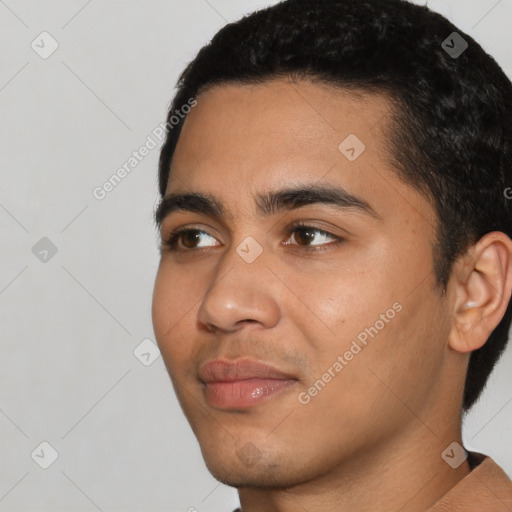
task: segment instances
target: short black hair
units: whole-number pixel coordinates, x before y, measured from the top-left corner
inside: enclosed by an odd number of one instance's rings
[[[176,93],[167,117],[167,132],[159,162],[159,189],[161,197],[165,196],[173,154],[186,116],[176,116],[175,112],[213,85],[227,83],[242,84],[261,84],[278,78],[307,79],[354,91],[385,94],[393,106],[387,131],[389,158],[398,177],[424,195],[432,205],[437,215],[436,238],[433,243],[433,259],[437,285],[444,297],[453,262],[486,233],[497,230],[512,237],[512,222],[505,191],[512,180],[512,84],[495,60],[473,39],[439,14],[404,0],[288,0],[255,12],[223,27],[188,65],[179,77]],[[506,313],[485,344],[471,354],[464,388],[463,413],[467,412],[481,394],[490,374],[506,346],[512,314],[512,301],[508,302]]]

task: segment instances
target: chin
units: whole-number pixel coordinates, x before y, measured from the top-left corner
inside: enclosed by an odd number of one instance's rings
[[[207,468],[215,479],[224,484],[238,489],[243,488],[283,489],[297,485],[300,481],[281,474],[274,474],[261,466],[257,468],[246,468],[242,465],[237,467],[233,466],[228,468],[226,464],[221,466],[217,464],[212,465],[207,463]]]
[[[296,461],[287,461],[285,457],[275,454],[270,457],[268,453],[263,455],[255,462],[244,463],[238,455],[230,456],[226,450],[221,453],[203,453],[206,466],[214,478],[220,482],[231,487],[240,488],[248,487],[253,488],[278,489],[285,489],[308,481],[313,475],[308,475],[308,468],[301,468]]]

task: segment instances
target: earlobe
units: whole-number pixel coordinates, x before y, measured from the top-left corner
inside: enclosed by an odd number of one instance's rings
[[[464,353],[473,351],[483,346],[504,315],[512,293],[512,240],[502,232],[492,232],[485,235],[466,253],[465,257],[455,263],[453,272],[454,278],[453,284],[456,288],[456,299],[454,304],[452,329],[449,340],[449,344],[452,349]]]

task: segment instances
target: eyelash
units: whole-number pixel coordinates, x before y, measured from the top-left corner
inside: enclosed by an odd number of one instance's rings
[[[336,241],[330,243],[317,246],[301,246],[297,244],[285,244],[288,245],[294,245],[307,252],[323,252],[330,249],[328,248],[330,247],[339,245],[346,240],[341,237],[337,236],[329,232],[301,222],[297,222],[287,230],[287,236],[289,237],[300,230],[310,230],[334,239]],[[161,243],[161,252],[165,246],[168,252],[175,252],[179,251],[186,252],[198,251],[205,248],[201,248],[191,249],[178,247],[178,241],[183,234],[191,232],[194,233],[203,233],[211,236],[206,231],[192,228],[183,228],[172,232],[168,238]]]

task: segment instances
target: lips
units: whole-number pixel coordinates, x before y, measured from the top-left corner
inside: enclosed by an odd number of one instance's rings
[[[217,382],[230,382],[257,378],[262,379],[279,379],[283,380],[292,379],[296,379],[292,374],[286,373],[266,364],[246,358],[230,361],[218,359],[207,363],[201,366],[199,373],[200,378],[204,383]]]
[[[298,381],[293,375],[266,364],[251,359],[239,359],[232,361],[218,359],[202,365],[199,371],[200,380],[205,384],[204,393],[205,398],[209,405],[221,409],[244,409],[255,405],[264,399],[275,396],[295,385]]]

